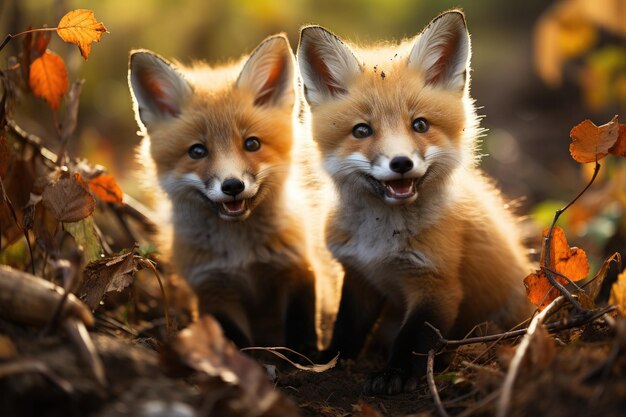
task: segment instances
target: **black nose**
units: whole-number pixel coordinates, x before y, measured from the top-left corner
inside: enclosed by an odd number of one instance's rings
[[[221,186],[221,189],[223,193],[231,196],[235,196],[242,192],[245,188],[245,184],[238,179],[232,178],[224,180]]]
[[[411,170],[414,166],[412,161],[410,158],[403,156],[399,156],[393,158],[390,162],[390,169],[397,173],[403,174]]]

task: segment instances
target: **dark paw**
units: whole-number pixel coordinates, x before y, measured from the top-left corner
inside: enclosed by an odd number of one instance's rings
[[[387,368],[387,369],[373,373],[370,376],[364,387],[364,393],[367,395],[394,395],[411,389],[415,389],[416,385],[417,385],[407,372],[396,368]]]

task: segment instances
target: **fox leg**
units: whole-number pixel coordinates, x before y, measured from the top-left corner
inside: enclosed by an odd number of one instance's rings
[[[450,331],[456,318],[461,297],[460,291],[454,291],[455,286],[451,286],[447,292],[444,283],[439,283],[438,291],[427,294],[419,294],[420,301],[409,306],[403,323],[394,341],[385,370],[372,373],[363,390],[368,394],[384,394],[393,395],[410,388],[409,381],[419,378],[425,374],[428,351],[436,346],[437,338],[435,332],[424,323],[427,322],[438,329],[445,335]],[[419,279],[429,279],[423,277]]]
[[[306,271],[307,276],[300,280],[292,290],[290,295],[286,313],[284,320],[286,328],[286,345],[298,351],[306,353],[311,353],[317,351],[316,308],[316,300],[315,281],[310,272]]]
[[[385,299],[368,283],[357,275],[346,270],[342,291],[341,299],[330,345],[325,355],[329,359],[339,353],[343,359],[355,359],[360,352],[368,335],[379,316]]]

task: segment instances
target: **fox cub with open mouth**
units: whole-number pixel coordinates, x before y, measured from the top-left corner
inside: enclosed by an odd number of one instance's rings
[[[277,35],[264,40],[249,57],[236,64],[212,68],[202,62],[189,67],[171,63],[150,51],[142,50],[132,51],[130,58],[129,82],[138,123],[144,134],[158,182],[171,201],[173,230],[171,256],[175,270],[184,277],[197,294],[199,312],[214,314],[228,337],[240,347],[254,345],[287,346],[313,349],[316,345],[315,273],[310,261],[300,197],[289,194],[287,184],[292,163],[295,68],[293,53],[285,36]]]
[[[437,339],[424,322],[432,324],[448,337],[462,337],[480,322],[491,320],[504,328],[513,327],[528,317],[532,309],[526,299],[522,279],[533,269],[523,249],[515,218],[509,213],[499,192],[476,166],[477,159],[475,149],[479,123],[469,93],[470,41],[463,12],[451,11],[438,16],[415,38],[395,46],[387,44],[362,49],[351,47],[321,26],[303,27],[297,54],[306,97],[311,109],[313,137],[320,147],[325,168],[335,182],[338,200],[327,226],[327,244],[346,271],[339,310],[329,352],[340,352],[344,358],[356,357],[383,307],[395,309],[403,319],[391,347],[386,369],[371,376],[365,386],[365,392],[393,394],[409,388],[425,370],[425,355]]]

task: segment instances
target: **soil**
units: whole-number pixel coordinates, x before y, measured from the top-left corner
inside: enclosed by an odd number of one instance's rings
[[[19,356],[0,361],[0,367],[12,360],[17,363],[27,360],[42,361],[57,376],[67,381],[73,392],[66,392],[56,383],[38,373],[20,372],[7,376],[0,375],[0,416],[181,416],[231,415],[204,412],[208,397],[220,390],[206,391],[190,373],[175,375],[162,355],[157,352],[160,342],[151,337],[132,337],[123,332],[96,330],[92,335],[96,347],[104,363],[108,382],[106,387],[99,386],[78,354],[74,345],[61,333],[46,335],[39,330],[0,320],[0,333],[11,340]],[[626,344],[624,319],[618,319],[615,329],[594,325],[562,332],[554,338],[544,335],[535,341],[516,381],[508,416],[626,416],[626,357],[622,350]],[[392,396],[371,397],[363,394],[361,388],[369,373],[382,365],[382,360],[368,358],[352,361],[340,361],[335,368],[319,373],[302,371],[289,367],[275,357],[279,370],[276,387],[296,404],[302,416],[338,417],[343,416],[436,416],[437,412],[431,395],[424,381],[415,392]],[[501,342],[496,343],[467,345],[456,350],[447,369],[435,372],[435,381],[445,409],[452,416],[493,416],[506,370],[514,349],[514,342]]]

